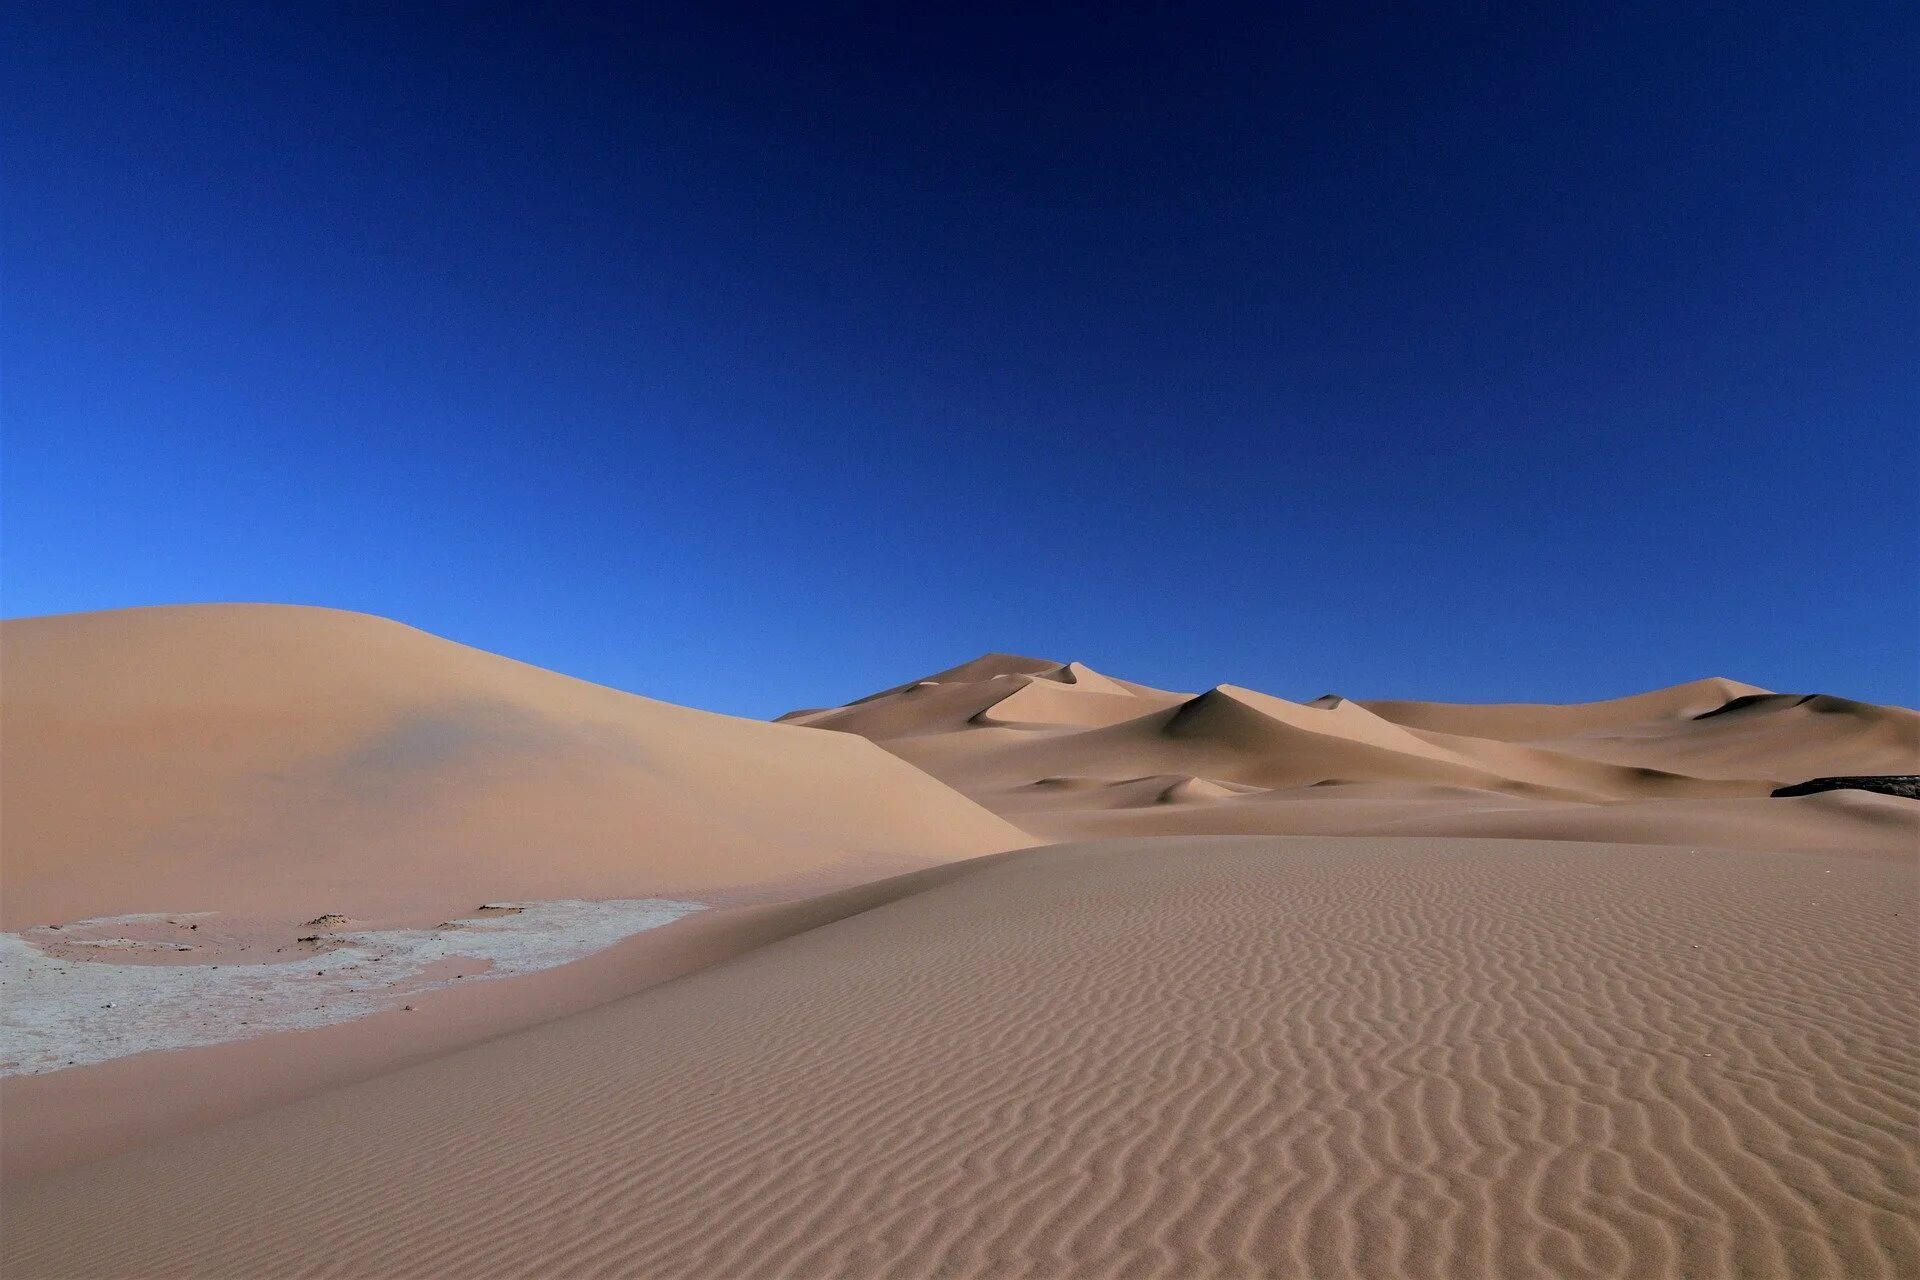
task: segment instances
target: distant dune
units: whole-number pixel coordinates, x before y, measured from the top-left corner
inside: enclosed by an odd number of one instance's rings
[[[197,606],[26,620],[0,626],[1,1172],[0,1272],[11,1277],[992,1277],[1913,1277],[1920,1263],[1920,800],[1854,788],[1775,797],[1795,782],[1920,773],[1920,716],[1909,710],[1711,680],[1574,707],[1284,699],[1235,685],[1175,693],[1050,660],[993,654],[849,703],[758,724],[589,685],[363,615],[277,606]]]
[[[1733,680],[1709,679],[1609,701],[1568,705],[1483,705],[1357,701],[1330,695],[1301,704],[1229,684],[1193,696],[1112,679],[1076,663],[991,655],[840,708],[803,712],[795,722],[867,736],[1046,840],[1126,835],[1419,833],[1753,847],[1857,849],[1901,857],[1920,843],[1920,805],[1784,807],[1768,795],[1782,785],[1832,773],[1908,773],[1920,766],[1920,713],[1821,695],[1778,695]]]

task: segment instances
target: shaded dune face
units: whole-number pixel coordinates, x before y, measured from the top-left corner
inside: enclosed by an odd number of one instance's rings
[[[147,911],[246,911],[304,921],[327,911],[372,918],[401,911],[450,912],[493,898],[629,897],[706,892],[874,861],[885,871],[1029,843],[1017,830],[857,737],[813,733],[681,708],[577,681],[359,614],[275,606],[194,606],[10,621],[0,627],[1,838],[6,852],[6,928]]]
[[[10,1275],[267,1275],[1050,1276],[1519,1277],[1839,1276],[1891,1280],[1920,1270],[1920,1157],[1912,1133],[1920,1081],[1909,869],[1857,858],[1576,844],[1264,838],[1119,842],[1018,852],[871,888],[802,932],[643,995],[301,1104],[23,1187],[9,1202]]]
[[[1920,767],[1920,713],[1821,695],[1784,695],[1718,677],[1604,702],[1560,706],[1361,702],[1330,694],[1303,704],[1227,684],[1194,697],[1115,679],[1079,664],[992,655],[843,707],[805,713],[805,724],[866,736],[1046,839],[1128,834],[1415,831],[1601,840],[1616,832],[1674,843],[1747,845],[1777,811],[1754,806],[1784,784],[1835,773],[1899,773]],[[1891,854],[1920,841],[1919,810],[1891,815],[1807,810],[1780,824],[1783,847],[1869,847]],[[1170,793],[1138,784],[1152,777],[1205,779]],[[1309,794],[1318,804],[1271,803]]]

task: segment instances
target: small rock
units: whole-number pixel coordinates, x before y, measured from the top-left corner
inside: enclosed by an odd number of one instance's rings
[[[1819,777],[1797,784],[1774,789],[1771,794],[1775,797],[1788,797],[1808,795],[1837,790],[1860,790],[1910,799],[1920,799],[1920,775],[1847,775]]]

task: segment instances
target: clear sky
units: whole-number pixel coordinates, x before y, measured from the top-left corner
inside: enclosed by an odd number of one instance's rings
[[[351,607],[648,696],[755,716],[843,700],[995,648],[1058,657],[1171,688],[1238,682],[1283,695],[1575,701],[1711,675],[1912,705],[1920,624],[1920,101],[1912,83],[1920,5],[1032,6],[198,4],[10,5],[0,46],[5,103],[3,577],[7,616],[178,601],[269,600]]]

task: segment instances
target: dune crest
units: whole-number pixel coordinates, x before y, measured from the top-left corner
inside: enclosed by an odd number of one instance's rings
[[[1779,847],[1862,847],[1893,855],[1920,843],[1920,812],[1870,822],[1851,812],[1789,814],[1756,803],[1786,784],[1835,773],[1902,773],[1920,767],[1920,713],[1820,695],[1785,695],[1717,677],[1603,702],[1563,705],[1465,705],[1353,699],[1330,693],[1303,704],[1227,683],[1193,697],[1101,676],[1097,687],[1082,665],[991,655],[836,710],[811,712],[808,725],[866,736],[1040,837],[1254,833],[1363,833],[1383,830],[1568,839],[1630,838],[1693,845],[1749,845],[1779,817]],[[1193,805],[1200,790],[1182,791],[1174,813],[1136,779],[1194,777],[1233,789]],[[1084,779],[1075,787],[1035,785],[1048,778]]]
[[[1109,678],[1078,662],[1062,663],[995,653],[868,696],[838,708],[813,709],[781,716],[779,721],[855,734],[882,743],[901,738],[951,735],[973,730],[1041,730],[1103,727],[1141,716],[1179,701],[1180,695]]]

